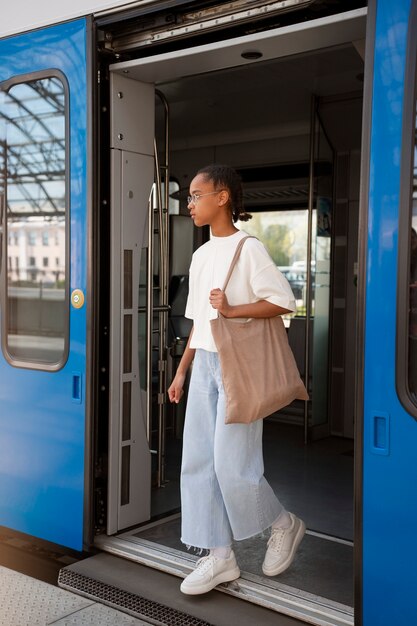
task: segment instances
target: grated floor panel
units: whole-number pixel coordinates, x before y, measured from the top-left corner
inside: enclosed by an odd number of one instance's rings
[[[59,586],[69,587],[85,595],[93,597],[112,605],[122,607],[124,611],[140,615],[140,616],[150,620],[152,624],[163,626],[211,626],[209,623],[198,618],[184,613],[173,608],[124,590],[110,584],[99,581],[69,569],[64,569],[59,572]]]

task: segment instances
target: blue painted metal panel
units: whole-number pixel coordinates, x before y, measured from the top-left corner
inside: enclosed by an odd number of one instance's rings
[[[387,626],[417,623],[417,532],[417,423],[404,409],[397,398],[395,380],[398,218],[399,208],[402,119],[407,33],[411,0],[377,0],[372,116],[367,274],[366,317],[363,478],[363,622],[364,626]]]
[[[85,408],[84,397],[86,362],[86,305],[80,309],[70,309],[70,340],[68,361],[62,369],[55,373],[13,368],[0,353],[0,524],[78,550],[82,550],[83,532],[85,426]],[[0,81],[32,72],[54,68],[61,70],[68,80],[70,93],[70,256],[70,289],[79,288],[86,292],[86,271],[87,141],[87,81],[86,77],[87,27],[85,20],[79,20],[0,41]],[[74,384],[74,373],[79,377]]]

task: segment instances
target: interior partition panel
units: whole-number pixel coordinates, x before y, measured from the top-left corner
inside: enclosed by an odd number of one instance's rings
[[[111,275],[110,279],[111,311],[110,352],[110,399],[108,533],[113,533],[146,520],[150,518],[151,458],[147,437],[148,411],[146,371],[141,367],[146,349],[146,342],[141,331],[140,304],[141,294],[146,292],[146,268],[148,260],[148,234],[149,200],[154,180],[154,86],[117,75],[111,75],[111,142],[112,186],[111,229]]]

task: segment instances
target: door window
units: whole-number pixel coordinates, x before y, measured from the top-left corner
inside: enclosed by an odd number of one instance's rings
[[[6,357],[12,364],[40,369],[56,369],[65,363],[68,340],[67,203],[66,86],[59,76],[45,76],[44,72],[40,79],[4,85],[0,103],[0,191],[1,197],[3,241],[2,261],[4,269],[3,284],[2,346]],[[4,263],[8,257],[15,259],[15,263]]]

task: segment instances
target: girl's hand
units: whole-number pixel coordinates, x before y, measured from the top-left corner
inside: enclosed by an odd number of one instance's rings
[[[168,393],[169,399],[171,403],[176,403],[178,404],[184,392],[183,388],[185,380],[185,374],[177,373],[168,389]]]
[[[227,298],[225,294],[222,290],[217,288],[210,291],[209,301],[212,307],[217,310],[225,317],[227,317],[229,312],[231,308],[228,302]]]

